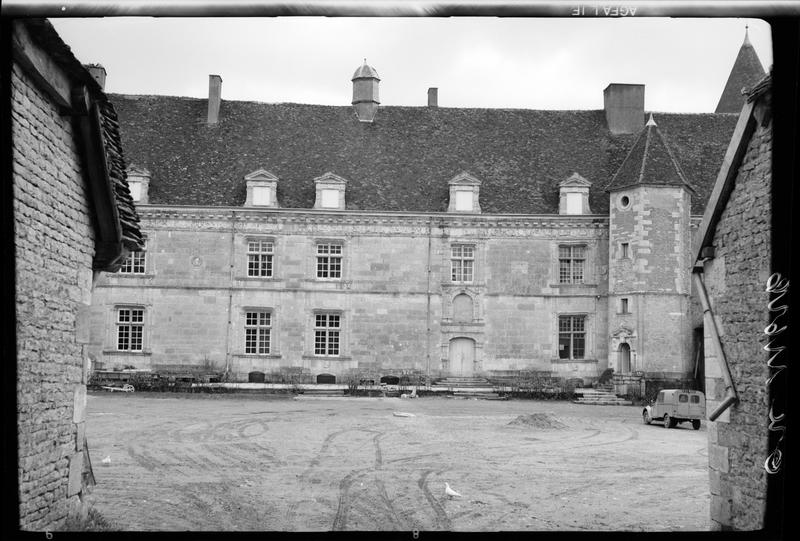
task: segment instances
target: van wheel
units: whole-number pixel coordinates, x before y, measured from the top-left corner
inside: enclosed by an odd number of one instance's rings
[[[647,425],[650,425],[652,421],[652,420],[648,412],[645,410],[642,415],[643,417],[643,423]]]
[[[692,426],[694,430],[699,430],[701,425],[701,421],[699,420],[692,420]]]
[[[675,425],[675,421],[667,414],[665,414],[663,418],[664,428],[673,428]]]

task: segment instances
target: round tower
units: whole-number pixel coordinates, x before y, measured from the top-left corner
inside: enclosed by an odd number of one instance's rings
[[[376,70],[367,64],[364,58],[364,63],[356,70],[352,78],[353,86],[353,94],[352,103],[358,120],[364,122],[372,122],[378,109],[379,101],[379,83],[380,79]]]

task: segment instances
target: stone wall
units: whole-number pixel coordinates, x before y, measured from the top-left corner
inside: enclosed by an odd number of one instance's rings
[[[141,275],[104,275],[96,284],[93,311],[92,355],[107,368],[211,363],[220,370],[227,366],[237,379],[245,379],[250,371],[273,373],[292,367],[339,376],[359,370],[394,374],[417,370],[432,375],[453,370],[448,359],[451,340],[461,338],[475,341],[475,370],[545,370],[580,377],[596,377],[607,365],[606,283],[607,235],[605,221],[587,217],[524,218],[405,215],[265,209],[179,209],[143,205],[139,210],[147,240],[146,272]],[[138,353],[116,352],[114,310],[123,304],[145,307],[144,352]],[[558,362],[558,313],[587,314],[586,361]],[[342,313],[341,353],[337,359],[314,356],[313,331],[314,310],[334,310]],[[244,317],[251,307],[272,312],[272,350],[269,355],[249,355],[244,352]],[[587,246],[586,285],[558,285],[558,245],[565,242]],[[316,279],[316,242],[333,239],[343,244],[343,273],[340,280]],[[269,239],[274,247],[272,278],[247,277],[247,239]],[[453,242],[475,245],[475,279],[469,284],[453,284],[450,278],[450,249]],[[472,304],[471,316],[461,321],[454,312],[455,298]]]
[[[770,229],[771,211],[770,191],[771,179],[771,126],[761,126],[756,129],[736,176],[734,189],[719,221],[714,238],[715,257],[705,263],[704,278],[739,402],[725,411],[716,421],[708,423],[711,502],[711,516],[715,529],[753,530],[763,527],[766,493],[766,474],[763,463],[768,453],[767,446],[768,398],[765,383],[768,376],[767,354],[762,348],[764,336],[763,332],[769,321],[765,288],[770,273],[771,241]],[[707,327],[705,353],[707,409],[711,413],[724,398],[724,382]]]
[[[693,372],[692,342],[690,312],[690,214],[691,198],[689,192],[681,187],[642,186],[616,192],[611,195],[608,301],[609,349],[610,365],[618,371],[617,352],[621,342],[629,344],[631,370],[644,372],[649,379],[682,378]],[[621,311],[622,298],[628,300],[628,314]],[[622,243],[628,243],[628,258],[623,255]],[[628,207],[621,204],[624,196],[630,198]]]
[[[88,309],[91,299],[94,236],[85,188],[70,122],[15,64],[11,74],[13,157],[13,180],[16,257],[17,374],[18,472],[20,507],[20,528],[27,530],[55,529],[72,513],[79,511],[82,485],[85,390],[84,347],[88,340]]]

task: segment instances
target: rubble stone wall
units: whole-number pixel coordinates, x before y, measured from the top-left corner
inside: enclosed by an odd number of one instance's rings
[[[21,528],[29,531],[58,528],[70,513],[81,511],[80,495],[82,487],[85,393],[84,347],[88,340],[88,308],[91,298],[94,239],[87,196],[69,117],[63,115],[22,70],[14,65],[11,75],[14,204],[16,264],[18,472]]]
[[[768,453],[767,444],[768,397],[765,382],[768,376],[767,354],[763,349],[764,329],[768,323],[766,283],[770,275],[771,241],[770,231],[771,211],[771,127],[760,126],[754,133],[738,171],[733,191],[719,221],[714,239],[715,258],[705,263],[704,277],[723,348],[740,402],[724,412],[716,421],[708,423],[711,503],[711,518],[715,529],[753,530],[763,527],[766,496],[766,474],[763,465]],[[710,414],[724,398],[725,388],[719,361],[706,324],[705,329],[705,353],[707,409]]]

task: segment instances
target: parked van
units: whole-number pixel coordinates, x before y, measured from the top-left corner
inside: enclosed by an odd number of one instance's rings
[[[645,407],[642,413],[643,422],[648,425],[653,421],[662,421],[665,428],[672,428],[682,422],[691,421],[693,429],[698,430],[701,425],[701,419],[705,419],[705,398],[703,392],[692,390],[684,390],[671,389],[659,391],[655,402]]]

